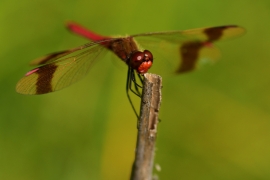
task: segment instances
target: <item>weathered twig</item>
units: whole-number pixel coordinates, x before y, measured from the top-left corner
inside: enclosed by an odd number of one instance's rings
[[[146,73],[143,88],[141,103],[140,117],[138,127],[138,132],[136,149],[135,160],[132,169],[131,180],[152,180],[152,175],[154,159],[155,143],[157,134],[158,116],[161,100],[161,94],[162,80],[160,76],[154,74],[150,74]]]

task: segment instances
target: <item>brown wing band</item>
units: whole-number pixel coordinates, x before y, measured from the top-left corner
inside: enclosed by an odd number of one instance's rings
[[[199,52],[202,47],[203,47],[203,43],[198,41],[196,42],[187,42],[183,44],[180,48],[180,53],[182,61],[182,62],[178,70],[177,69],[177,73],[181,73],[193,70],[194,68],[195,70],[195,65],[197,61],[199,56]]]
[[[224,30],[235,26],[219,26],[221,27],[207,28],[204,31],[208,38],[205,42],[197,41],[192,41],[184,43],[180,48],[180,54],[182,62],[181,63],[177,71],[175,72],[180,73],[187,72],[192,70],[196,68],[195,66],[198,60],[200,51],[202,47],[209,43],[219,40],[222,37]]]
[[[37,81],[36,84],[36,94],[42,94],[52,92],[52,82],[53,76],[57,68],[57,66],[53,64],[52,65],[40,67],[38,71],[36,72],[38,75]]]
[[[207,42],[213,42],[218,40],[222,37],[224,30],[229,29],[227,28],[237,27],[235,26],[219,26],[221,27],[210,28],[206,28],[204,31],[204,32],[207,36],[208,38]]]

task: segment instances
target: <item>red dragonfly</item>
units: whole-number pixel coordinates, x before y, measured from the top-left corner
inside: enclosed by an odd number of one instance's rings
[[[76,82],[85,76],[92,66],[106,49],[111,51],[128,65],[128,75],[126,89],[129,100],[131,102],[128,91],[130,90],[140,97],[138,89],[139,85],[135,82],[135,73],[142,80],[142,75],[148,72],[150,67],[153,72],[158,73],[158,69],[152,68],[154,58],[156,64],[162,67],[172,67],[176,73],[182,73],[191,71],[195,69],[200,65],[208,61],[216,61],[219,56],[219,50],[213,46],[213,42],[227,39],[238,36],[244,33],[244,29],[235,25],[230,25],[215,27],[211,27],[180,31],[158,32],[140,34],[122,37],[114,37],[102,36],[90,31],[78,24],[71,22],[67,24],[68,29],[75,33],[91,40],[91,42],[76,48],[71,49],[50,54],[31,62],[31,65],[39,66],[31,70],[17,83],[16,90],[18,93],[35,95],[53,92],[64,88]],[[135,86],[135,90],[132,90],[132,82]]]

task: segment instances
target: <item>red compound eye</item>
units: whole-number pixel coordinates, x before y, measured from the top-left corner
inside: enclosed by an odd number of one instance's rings
[[[151,52],[147,50],[144,50],[144,54],[146,62],[147,61],[149,61],[153,62],[153,56]]]
[[[144,60],[144,53],[139,51],[135,52],[131,55],[130,61],[130,64],[129,64],[133,69],[137,69],[141,64]]]

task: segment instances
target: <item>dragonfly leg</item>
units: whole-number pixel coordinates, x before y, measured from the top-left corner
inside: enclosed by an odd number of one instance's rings
[[[132,83],[133,81],[131,76],[135,76],[134,75],[134,71],[129,65],[128,68],[128,72],[127,76],[126,89],[127,96],[133,110],[138,120],[139,118],[139,116],[136,110],[132,101],[129,93],[130,91],[132,92],[136,95],[140,97],[132,88]],[[133,72],[133,75],[132,74]]]
[[[139,85],[136,81],[135,73],[134,68],[133,70],[130,66],[129,68],[128,75],[129,82],[128,86],[129,84],[129,89],[132,93],[141,98],[141,93],[139,89],[140,88],[141,88],[143,87]],[[134,91],[133,86],[133,84],[135,89]]]
[[[131,72],[131,81],[132,79],[131,83],[130,90],[139,97],[141,97],[141,93],[139,89],[139,88],[142,89],[142,86],[137,83],[136,80],[135,73],[133,69]],[[132,88],[132,84],[133,84],[136,92],[136,94]],[[138,75],[140,74],[136,74],[140,77],[140,79],[142,78]],[[142,80],[141,83],[142,85]]]
[[[137,75],[139,78],[141,82],[141,84],[143,84],[144,76],[140,74],[137,74]]]

